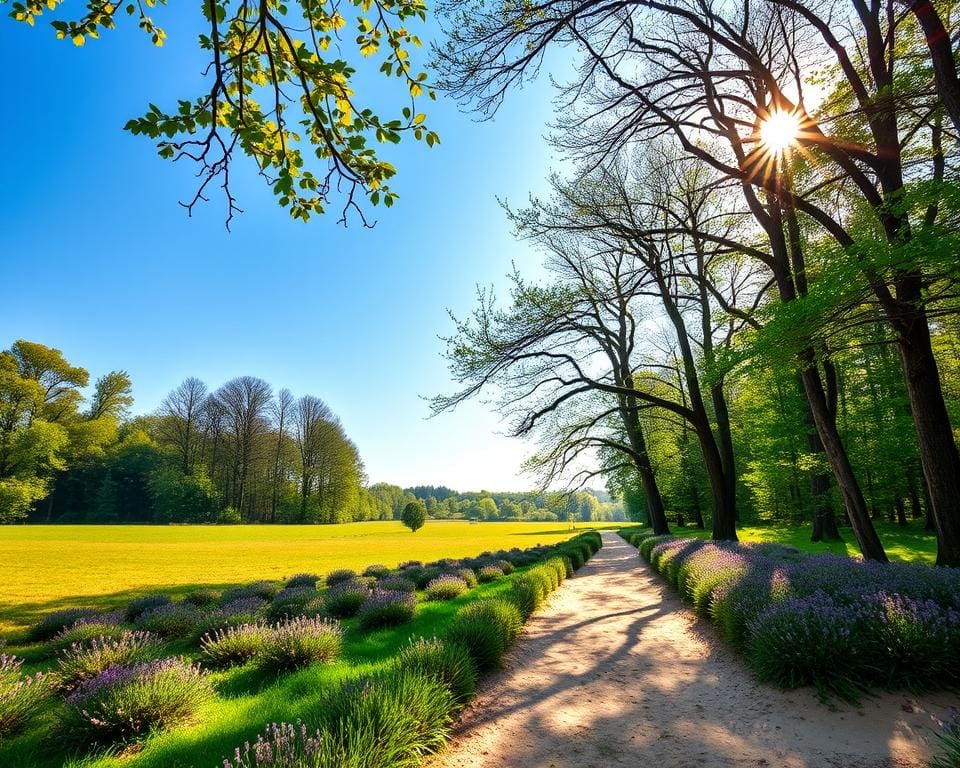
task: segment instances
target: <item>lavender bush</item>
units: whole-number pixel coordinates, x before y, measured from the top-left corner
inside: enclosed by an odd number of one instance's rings
[[[29,629],[27,633],[27,640],[31,642],[41,642],[52,638],[81,619],[97,615],[99,612],[92,609],[72,608],[48,613]]]
[[[22,660],[10,655],[0,654],[0,738],[17,732],[23,728],[30,718],[42,705],[49,695],[54,685],[54,680],[51,675],[40,673],[30,676],[23,676],[21,672]]]
[[[949,714],[949,720],[945,721],[934,717],[938,730],[934,732],[939,750],[930,764],[930,768],[957,768],[960,764],[960,710],[952,707]]]
[[[268,619],[277,620],[304,614],[307,604],[320,595],[314,587],[288,587],[277,593],[267,611]]]
[[[354,580],[357,575],[352,569],[338,569],[329,573],[326,577],[325,581],[328,586],[333,586],[339,583]]]
[[[61,731],[68,739],[81,744],[105,744],[132,739],[156,729],[166,727],[189,720],[212,697],[212,690],[200,667],[172,658],[131,665],[114,666],[81,684],[66,700],[61,722]]]
[[[478,572],[478,579],[480,583],[488,583],[500,578],[504,575],[503,570],[497,566],[493,565],[487,565],[480,568]]]
[[[135,622],[141,615],[150,610],[171,604],[172,600],[170,596],[165,594],[149,594],[134,599],[127,605],[125,613],[126,620],[130,622]]]
[[[226,667],[249,662],[263,653],[271,634],[271,628],[260,622],[236,626],[232,626],[205,634],[200,641],[204,662],[212,667]]]
[[[236,749],[232,758],[224,759],[222,768],[311,768],[325,765],[323,751],[325,740],[321,732],[317,730],[311,732],[306,725],[299,721],[295,725],[287,723],[273,723],[268,725],[252,744],[248,742]]]
[[[99,636],[86,641],[76,642],[61,652],[57,661],[61,688],[69,691],[74,689],[81,683],[98,675],[112,666],[129,664],[145,660],[159,649],[160,644],[156,637],[149,632],[124,630],[119,637]]]
[[[899,563],[880,564],[829,554],[804,554],[784,545],[711,542],[663,536],[648,536],[639,541],[641,555],[700,611],[709,615],[736,647],[745,653],[757,676],[786,687],[811,684],[826,692],[852,697],[860,686],[920,688],[950,686],[960,684],[960,667],[955,661],[960,653],[960,570]]]
[[[440,576],[430,581],[426,587],[426,595],[427,599],[437,601],[454,599],[467,591],[469,587],[466,581],[462,578],[456,575],[449,574]]]
[[[377,579],[381,579],[391,573],[391,571],[387,566],[380,564],[373,564],[366,567],[363,572],[363,576],[373,577]]]
[[[315,663],[332,661],[338,658],[342,649],[342,629],[339,622],[317,618],[297,617],[280,622],[272,626],[256,659],[260,667],[280,672],[301,668]]]
[[[340,582],[329,589],[323,597],[323,610],[327,615],[341,619],[355,616],[370,594],[370,589],[364,584],[354,581]]]
[[[76,643],[80,643],[101,637],[117,639],[123,636],[128,630],[119,624],[107,622],[101,623],[93,621],[91,616],[91,620],[82,620],[65,629],[51,640],[46,649],[47,656],[53,656]]]
[[[172,603],[149,609],[141,613],[136,623],[139,628],[153,632],[166,639],[178,639],[190,637],[195,631],[203,617],[199,610],[193,605],[189,603]]]
[[[414,581],[399,575],[389,576],[383,578],[378,581],[377,586],[379,589],[387,591],[399,591],[412,593],[416,591],[416,585]]]
[[[370,629],[398,625],[412,619],[415,613],[416,599],[415,595],[408,592],[378,589],[373,591],[361,607],[359,614],[359,622],[362,629]]]

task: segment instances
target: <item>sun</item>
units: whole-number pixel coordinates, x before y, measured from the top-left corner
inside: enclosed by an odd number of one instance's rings
[[[780,154],[796,143],[800,130],[799,120],[794,113],[785,111],[773,111],[762,123],[760,129],[760,139],[771,153]]]

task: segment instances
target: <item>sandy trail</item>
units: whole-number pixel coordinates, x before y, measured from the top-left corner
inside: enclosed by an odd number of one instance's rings
[[[714,628],[699,620],[618,535],[604,531],[604,548],[551,598],[546,607],[532,617],[501,673],[489,678],[472,706],[465,712],[449,749],[433,763],[436,768],[599,768],[607,766],[645,766],[651,768],[763,766],[774,768],[910,768],[922,766],[931,753],[930,712],[941,715],[957,696],[885,695],[865,700],[860,708],[840,704],[831,710],[807,690],[785,693],[754,681],[744,663],[719,640]]]

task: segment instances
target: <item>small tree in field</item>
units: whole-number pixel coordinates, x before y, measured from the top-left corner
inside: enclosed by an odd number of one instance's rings
[[[423,527],[427,517],[426,510],[422,502],[418,501],[411,501],[404,508],[401,519],[404,524],[414,532]]]

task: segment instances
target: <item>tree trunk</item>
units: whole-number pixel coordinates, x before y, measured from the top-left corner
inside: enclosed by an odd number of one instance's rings
[[[662,498],[647,452],[644,436],[638,423],[631,428],[627,427],[628,438],[635,454],[634,463],[639,474],[643,490],[648,514],[654,534],[659,535],[667,535],[671,533],[666,516]]]
[[[736,512],[735,499],[728,497],[727,492],[728,485],[725,478],[721,458],[708,422],[695,424],[711,489],[713,512],[712,540],[738,541],[736,530]]]
[[[934,73],[936,88],[944,107],[954,126],[955,130],[960,131],[960,88],[954,56],[951,46],[951,37],[944,25],[931,0],[908,0],[907,4],[924,33],[927,42]]]
[[[938,540],[937,565],[960,566],[960,456],[953,438],[949,416],[946,409],[937,366],[932,349],[926,314],[922,309],[915,311],[917,315],[900,336],[898,343],[907,392],[917,436],[917,443],[924,475],[930,494],[932,514]]]
[[[835,514],[830,497],[831,480],[830,475],[813,468],[809,474],[809,485],[813,505],[811,542],[841,540]],[[822,457],[827,460],[823,444],[817,431],[809,401],[805,396],[804,416],[808,427],[807,440],[809,451],[816,457]],[[802,393],[803,383],[802,378],[797,381]]]
[[[887,562],[887,556],[872,523],[863,496],[837,429],[834,417],[830,411],[819,373],[816,367],[813,350],[807,349],[801,355],[805,366],[801,374],[805,392],[818,433],[839,488],[844,499],[846,511],[864,559]]]

